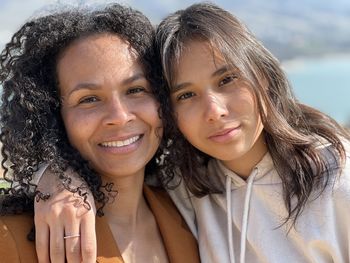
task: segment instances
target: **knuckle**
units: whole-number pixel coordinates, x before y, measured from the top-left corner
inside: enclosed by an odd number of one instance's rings
[[[70,218],[74,217],[75,219],[76,215],[76,208],[74,206],[70,205],[67,206],[66,205],[62,211],[62,215],[63,214],[66,219],[67,217]]]
[[[45,219],[48,213],[47,214],[47,210],[46,207],[43,206],[35,205],[34,209],[35,215],[34,213],[34,218],[37,220],[41,220]]]
[[[53,206],[51,212],[49,213],[53,214],[50,216],[58,218],[60,217],[65,218],[69,217],[67,218],[75,217],[76,212],[76,208],[72,205],[69,203],[67,204],[60,204]]]
[[[47,215],[48,218],[59,218],[61,214],[61,210],[60,207],[55,206],[51,206],[50,212]]]

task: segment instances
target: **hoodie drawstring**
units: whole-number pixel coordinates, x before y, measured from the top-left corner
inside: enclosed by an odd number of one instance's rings
[[[228,176],[226,176],[226,192],[227,218],[228,237],[229,247],[229,255],[230,261],[231,263],[235,263],[234,250],[233,242],[232,225],[232,214],[231,195],[231,178]]]
[[[248,220],[250,205],[251,193],[254,180],[257,174],[257,169],[254,169],[253,173],[249,177],[247,181],[247,187],[245,197],[243,214],[242,223],[241,237],[240,242],[241,243],[240,250],[240,263],[245,263],[246,245],[247,234]],[[230,263],[235,263],[235,259],[233,242],[232,225],[232,216],[231,193],[231,178],[228,176],[226,176],[226,183],[227,217],[228,234],[229,250]]]

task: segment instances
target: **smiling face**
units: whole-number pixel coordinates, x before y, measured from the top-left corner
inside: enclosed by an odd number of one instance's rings
[[[100,175],[115,178],[115,176],[125,176],[143,173],[146,165],[154,155],[159,145],[162,133],[161,124],[158,114],[158,105],[154,97],[149,83],[145,77],[142,67],[137,60],[134,50],[124,41],[114,34],[102,34],[83,38],[71,44],[63,53],[58,62],[57,69],[60,93],[62,98],[62,105],[61,112],[70,143],[72,144]]]
[[[252,168],[263,156],[267,151],[262,132],[263,128],[257,106],[256,100],[251,87],[240,75],[238,71],[229,67],[221,55],[211,48],[209,44],[203,41],[191,41],[186,44],[178,65],[171,97],[179,128],[189,142],[204,153],[223,161],[227,167],[243,177],[249,176]]]

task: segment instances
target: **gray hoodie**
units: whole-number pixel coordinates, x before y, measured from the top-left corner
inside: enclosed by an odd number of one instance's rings
[[[168,191],[199,243],[201,262],[206,263],[244,263],[279,263],[283,262],[300,263],[341,263],[350,262],[350,164],[348,160],[341,175],[334,178],[322,194],[311,196],[303,211],[297,220],[296,226],[291,228],[290,223],[282,224],[287,215],[287,211],[284,205],[281,180],[274,167],[271,157],[268,152],[256,166],[246,181],[228,169],[219,160],[210,160],[208,167],[210,175],[220,180],[226,188],[226,192],[222,194],[212,194],[201,198],[197,198],[190,194],[182,183],[176,190]]]

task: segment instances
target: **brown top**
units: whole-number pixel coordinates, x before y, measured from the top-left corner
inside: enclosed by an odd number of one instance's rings
[[[196,241],[189,230],[185,222],[164,190],[144,186],[144,195],[156,220],[164,243],[168,258],[171,263],[200,263],[198,249]],[[33,216],[26,214],[24,215],[0,216],[0,263],[38,263],[35,248],[35,243],[27,240],[27,235],[33,225]],[[96,217],[96,224],[97,246],[97,263],[122,263],[124,262],[121,256],[120,252],[107,223],[104,217]]]

